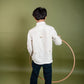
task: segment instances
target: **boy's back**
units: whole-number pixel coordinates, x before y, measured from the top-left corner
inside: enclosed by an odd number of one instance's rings
[[[33,54],[32,55],[32,59],[35,63],[40,65],[41,64],[47,64],[52,63],[53,59],[52,61],[52,38],[54,40],[55,44],[60,45],[62,43],[60,37],[58,37],[56,32],[53,27],[48,25],[44,22],[38,22],[34,28],[29,31],[29,35],[27,35],[31,38],[28,40],[32,40],[32,46],[29,47],[32,48]],[[28,42],[28,45],[30,45],[30,42]]]

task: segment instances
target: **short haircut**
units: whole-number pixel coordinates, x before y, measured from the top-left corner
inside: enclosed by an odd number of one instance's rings
[[[45,18],[47,15],[47,10],[45,8],[39,7],[34,10],[32,15],[34,16],[36,20],[45,19]]]

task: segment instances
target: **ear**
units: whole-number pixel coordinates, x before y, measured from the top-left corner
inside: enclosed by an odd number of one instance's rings
[[[47,17],[46,15],[45,20]]]

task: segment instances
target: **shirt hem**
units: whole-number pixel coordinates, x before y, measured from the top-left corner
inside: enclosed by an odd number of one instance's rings
[[[39,62],[39,63],[33,60],[33,62],[39,65],[50,64],[54,61],[53,60],[49,62]]]

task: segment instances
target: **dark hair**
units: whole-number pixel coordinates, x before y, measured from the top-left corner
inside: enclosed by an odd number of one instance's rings
[[[39,7],[34,10],[32,15],[34,16],[36,20],[45,19],[45,18],[47,15],[47,10],[45,8]]]

